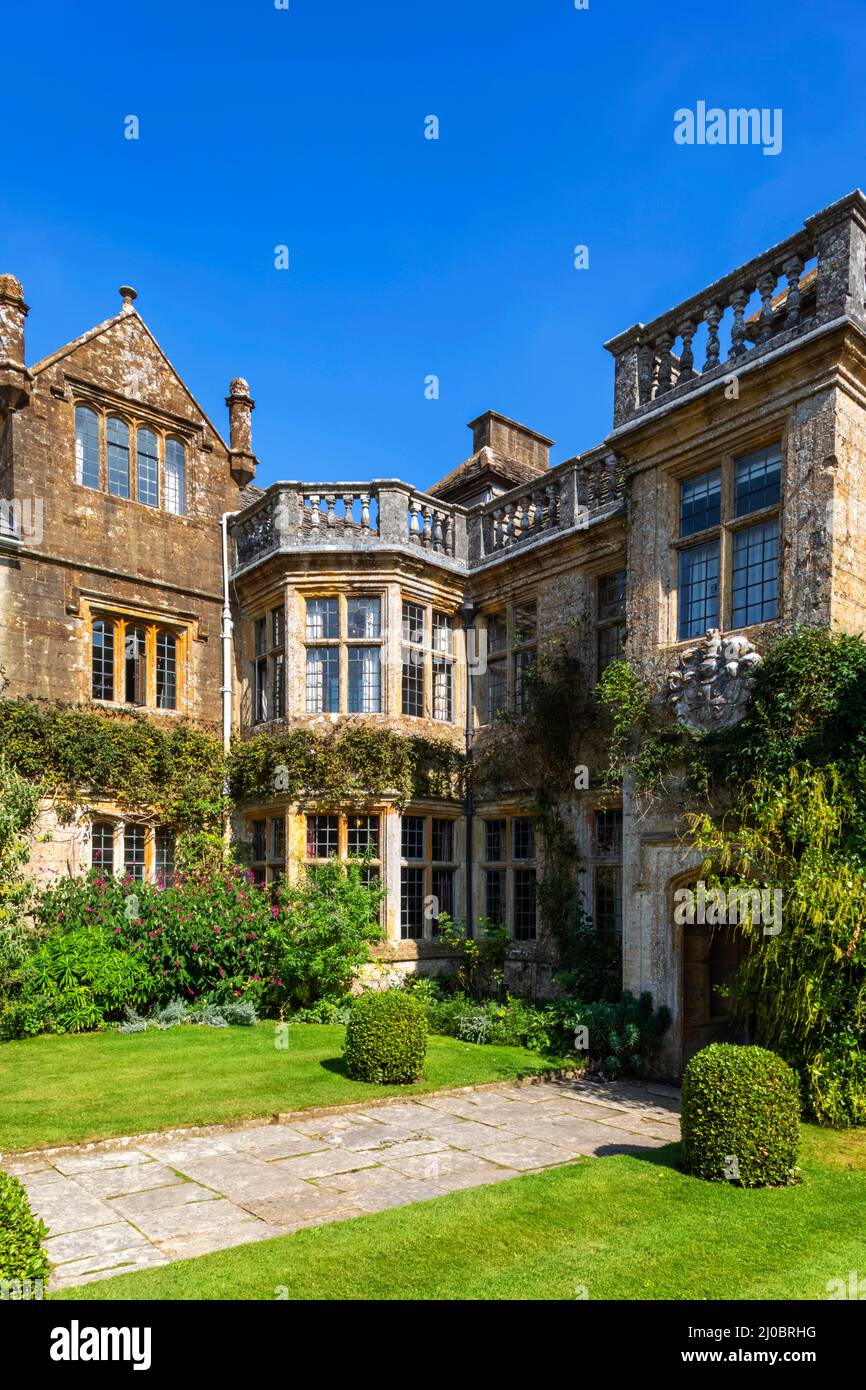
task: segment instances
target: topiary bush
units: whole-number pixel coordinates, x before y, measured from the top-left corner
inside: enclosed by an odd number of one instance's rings
[[[697,1053],[685,1068],[682,1089],[682,1140],[686,1170],[709,1181],[733,1181],[744,1187],[779,1185],[791,1181],[798,1160],[800,1136],[800,1098],[796,1074],[782,1058],[761,1047],[712,1043]]]
[[[410,1084],[422,1075],[427,1045],[427,1021],[422,1005],[401,989],[367,993],[354,1001],[347,1027],[344,1054],[348,1074],[354,1079],[383,1084]]]
[[[47,1283],[49,1264],[41,1243],[47,1234],[45,1223],[33,1217],[25,1189],[16,1178],[0,1170],[0,1285],[6,1298],[42,1297],[41,1281]]]

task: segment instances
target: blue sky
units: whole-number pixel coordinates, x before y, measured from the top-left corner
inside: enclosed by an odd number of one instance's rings
[[[33,361],[116,311],[118,285],[133,283],[144,319],[219,428],[226,430],[225,396],[231,376],[246,375],[257,403],[253,427],[260,482],[400,476],[423,487],[469,454],[468,420],[493,407],[555,438],[555,461],[597,443],[611,426],[613,362],[600,344],[637,320],[648,320],[798,227],[806,216],[866,180],[866,9],[861,0],[834,0],[832,7],[785,0],[686,6],[594,0],[580,12],[571,0],[291,0],[287,11],[266,0],[72,5],[50,2],[5,10],[1,113],[5,164],[0,192],[0,268],[22,278],[29,304],[28,359]],[[673,142],[674,111],[703,99],[710,105],[782,108],[783,151],[773,158],[756,147],[682,147]],[[589,246],[589,270],[572,267],[576,244]],[[440,140],[424,140],[424,118],[439,117]],[[425,400],[425,377],[439,376],[440,399]],[[277,245],[289,247],[290,269],[273,268]],[[139,140],[124,139],[124,117],[140,120]]]

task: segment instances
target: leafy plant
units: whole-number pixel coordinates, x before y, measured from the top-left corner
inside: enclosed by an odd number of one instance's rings
[[[44,1223],[33,1216],[24,1187],[16,1177],[0,1170],[0,1282],[3,1286],[5,1295],[14,1299],[32,1295],[33,1285],[47,1284],[50,1263],[41,1243],[48,1233]]]
[[[427,1021],[421,1004],[404,990],[372,991],[361,996],[353,1003],[346,1034],[344,1054],[348,1075],[354,1079],[382,1084],[409,1084],[422,1076],[427,1046]]]
[[[696,1053],[685,1069],[682,1090],[682,1138],[685,1166],[690,1173],[710,1181],[732,1181],[747,1188],[791,1182],[797,1164],[800,1138],[799,1118],[800,1104],[796,1075],[781,1057],[760,1047],[713,1044]]]

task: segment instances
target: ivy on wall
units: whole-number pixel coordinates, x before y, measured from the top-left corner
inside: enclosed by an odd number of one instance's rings
[[[393,796],[400,807],[414,798],[461,799],[465,793],[466,758],[450,741],[396,733],[391,730],[348,724],[327,735],[302,727],[280,734],[260,734],[234,744],[229,759],[229,788],[235,802],[271,801],[275,796],[293,796],[312,793],[323,806],[340,804],[348,798]]]
[[[63,706],[22,699],[0,700],[0,743],[8,766],[30,781],[41,784],[46,794],[56,796],[62,814],[71,815],[85,790],[90,799],[110,799],[129,810],[145,808],[159,820],[178,829],[215,829],[222,824],[226,803],[223,794],[225,767],[220,737],[180,721],[163,726],[139,714]]]

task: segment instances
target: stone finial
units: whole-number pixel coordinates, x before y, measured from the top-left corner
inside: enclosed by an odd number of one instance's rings
[[[230,430],[230,455],[232,475],[241,488],[254,478],[257,466],[257,460],[252,450],[251,435],[251,414],[256,405],[251,398],[249,384],[244,378],[239,377],[232,380],[229,395],[226,399],[226,404],[229,410]]]
[[[12,274],[1,274],[0,279],[0,414],[20,409],[29,404],[31,375],[25,364],[24,322],[29,311],[24,301],[23,284]]]
[[[122,285],[118,291],[122,298],[122,308],[121,312],[128,313],[133,311],[133,305],[138,296],[136,290],[132,287],[128,285]]]
[[[722,638],[718,629],[710,629],[700,644],[679,653],[676,669],[668,675],[668,699],[679,722],[693,732],[701,734],[729,729],[741,720],[750,698],[754,672],[763,659],[748,639],[740,634]]]

